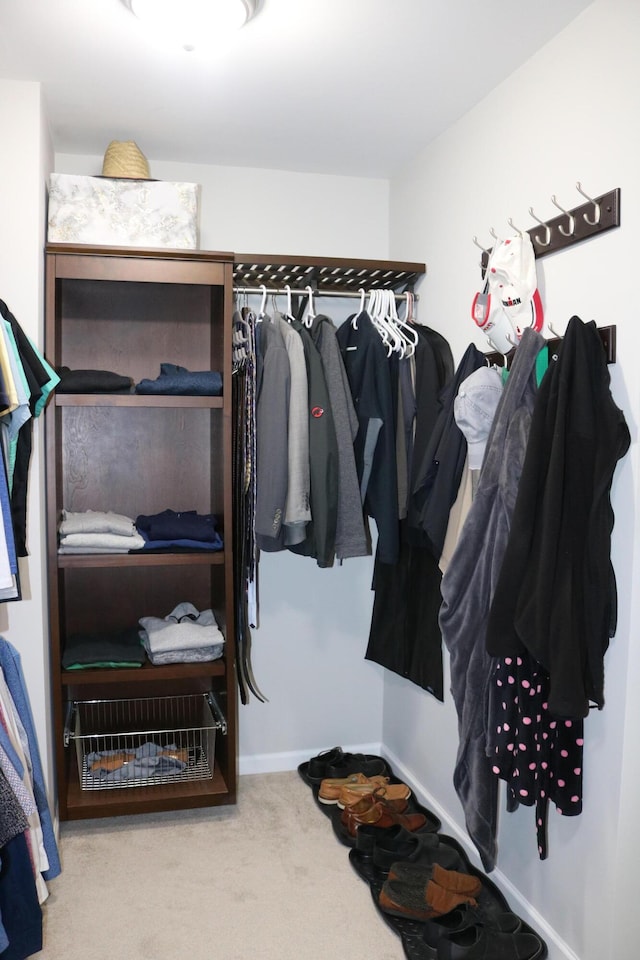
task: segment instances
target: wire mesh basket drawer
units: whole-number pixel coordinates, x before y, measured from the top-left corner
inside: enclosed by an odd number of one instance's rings
[[[226,724],[211,693],[161,697],[115,700],[74,701],[69,726],[69,739],[75,742],[81,790],[95,790],[147,786],[213,778],[216,732],[226,732]]]

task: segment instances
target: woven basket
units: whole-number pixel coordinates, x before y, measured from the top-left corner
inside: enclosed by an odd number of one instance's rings
[[[102,176],[113,178],[144,179],[150,179],[150,174],[148,161],[135,142],[131,141],[112,141],[107,148],[103,161]]]

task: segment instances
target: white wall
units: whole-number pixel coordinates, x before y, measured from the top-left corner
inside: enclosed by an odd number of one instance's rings
[[[298,256],[303,254],[331,257],[386,258],[388,250],[388,182],[383,180],[301,173],[245,167],[239,168],[158,161],[149,158],[151,177],[164,180],[176,180],[200,184],[200,245],[201,249]],[[57,154],[55,170],[59,173],[100,175],[103,158]],[[143,141],[138,144],[144,153]]]
[[[0,182],[2,186],[2,206],[0,218],[0,295],[25,331],[39,348],[43,349],[43,254],[45,191],[45,176],[52,167],[52,149],[41,100],[40,84],[0,80],[0,128],[2,132],[2,147],[0,151]],[[20,653],[47,779],[51,783],[52,740],[49,722],[50,691],[47,653],[48,649],[47,633],[48,629],[45,569],[43,471],[43,439],[42,420],[37,420],[34,429],[34,448],[30,471],[27,523],[27,546],[30,556],[20,564],[23,601],[0,605],[0,633],[16,647]]]
[[[509,234],[508,217],[524,230],[536,224],[527,216],[530,205],[540,218],[556,216],[551,194],[566,208],[584,202],[574,188],[579,179],[588,193],[599,194],[618,186],[622,189],[622,227],[538,262],[538,275],[548,320],[562,331],[573,314],[602,325],[618,324],[618,361],[610,368],[612,395],[624,411],[632,436],[632,449],[617,469],[611,496],[616,516],[612,553],[619,589],[619,628],[606,657],[606,707],[586,720],[584,813],[574,820],[549,812],[549,860],[538,861],[533,811],[529,808],[501,816],[498,869],[494,875],[515,904],[530,905],[537,924],[548,936],[551,959],[577,956],[581,960],[632,959],[640,932],[634,874],[640,842],[638,810],[640,711],[637,689],[639,602],[634,592],[638,568],[638,422],[640,410],[637,235],[640,221],[640,182],[638,177],[640,61],[640,4],[626,0],[599,0],[509,79],[428,148],[391,185],[391,257],[426,259],[428,274],[422,286],[421,318],[450,339],[457,361],[470,340],[487,350],[470,317],[471,300],[480,283],[479,251],[471,241],[475,234],[488,247],[492,225],[501,238]],[[456,717],[450,695],[443,706],[401,678],[389,675],[385,679],[383,742],[397,762],[414,775],[429,799],[444,813],[450,830],[464,830],[462,812],[451,782],[457,743]]]
[[[260,567],[260,628],[253,634],[253,664],[258,685],[268,699],[266,705],[254,700],[239,710],[240,771],[247,772],[293,768],[312,753],[336,744],[379,748],[382,731],[382,669],[364,660],[372,603],[370,558],[352,559],[330,570],[319,570],[313,560],[282,554],[262,556]],[[200,247],[254,253],[387,259],[388,253],[388,182],[377,180],[159,162],[149,158],[151,175],[160,179],[194,182],[201,184]],[[101,172],[102,158],[56,155],[56,172],[95,175]],[[338,321],[345,316],[345,301],[318,299],[316,305]]]

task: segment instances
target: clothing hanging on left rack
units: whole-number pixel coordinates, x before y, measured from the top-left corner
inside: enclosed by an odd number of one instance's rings
[[[258,626],[257,607],[257,553],[255,527],[256,485],[256,317],[248,308],[234,311],[232,338],[232,395],[234,415],[233,428],[233,463],[232,470],[234,538],[234,585],[237,664],[237,677],[241,702],[247,704],[251,693],[263,703],[265,699],[254,678],[251,660],[252,627]]]
[[[45,881],[55,878],[61,871],[59,856],[46,794],[44,778],[29,698],[18,652],[8,641],[0,637],[0,772],[3,780],[0,795],[5,799],[0,806],[0,862],[0,956],[5,960],[22,960],[42,949],[42,918],[40,905],[48,895]]]
[[[6,304],[0,299],[0,401],[5,404],[0,413],[0,422],[6,482],[0,483],[0,501],[2,505],[6,538],[10,541],[15,538],[15,553],[17,557],[27,556],[27,497],[28,477],[32,448],[33,421],[41,414],[51,393],[61,380],[24,332]],[[11,557],[11,544],[8,543],[12,579],[10,585],[0,584],[0,601],[20,598],[20,592],[16,564]],[[13,533],[8,537],[9,511]],[[0,552],[5,553],[4,547],[0,539]]]

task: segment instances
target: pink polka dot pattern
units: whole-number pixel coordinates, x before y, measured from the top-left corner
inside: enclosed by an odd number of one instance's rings
[[[507,783],[507,808],[512,811],[522,803],[536,808],[535,821],[540,856],[543,860],[547,855],[546,824],[548,805],[551,801],[564,816],[576,816],[582,810],[582,772],[583,720],[553,717],[548,711],[549,677],[542,667],[532,659],[527,652],[516,658],[496,659],[491,680],[488,711],[490,723],[487,745],[493,757],[492,772]]]

